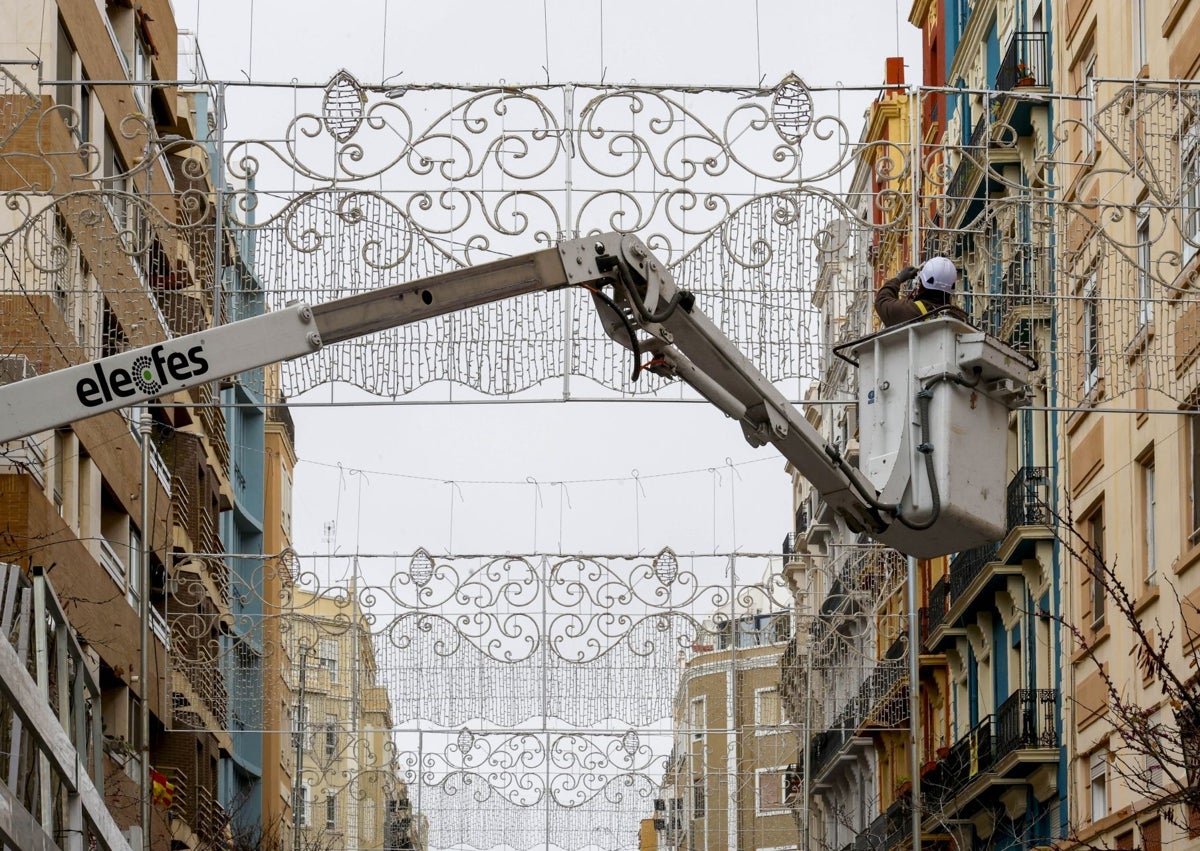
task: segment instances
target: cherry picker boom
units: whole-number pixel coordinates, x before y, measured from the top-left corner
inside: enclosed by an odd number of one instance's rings
[[[677,287],[666,267],[632,234],[609,233],[562,241],[558,246],[383,288],[318,305],[299,304],[0,387],[0,442],[14,440],[262,366],[314,353],[324,346],[429,318],[530,293],[577,286],[589,291],[606,333],[634,354],[633,378],[642,370],[682,380],[740,425],[750,445],[772,444],[818,490],[827,508],[852,528],[911,555],[930,557],[965,549],[1003,536],[1006,412],[1019,404],[1032,365],[995,340],[948,316],[871,337],[854,351],[865,368],[859,403],[862,451],[868,474],[855,467],[807,421],[698,307],[694,295]],[[993,450],[999,436],[1001,465],[981,463],[981,455]],[[974,422],[948,422],[961,415]]]

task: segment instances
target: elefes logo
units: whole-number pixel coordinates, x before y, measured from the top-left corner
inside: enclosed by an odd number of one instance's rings
[[[172,381],[180,381],[205,375],[210,367],[201,344],[184,351],[167,351],[162,344],[153,347],[148,354],[136,356],[130,369],[118,367],[106,372],[101,363],[94,364],[95,375],[82,378],[76,385],[77,397],[85,407],[95,407],[118,398],[128,398],[138,394],[154,396]]]

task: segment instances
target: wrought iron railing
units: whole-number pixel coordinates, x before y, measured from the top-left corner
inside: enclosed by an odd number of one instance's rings
[[[947,765],[945,760],[938,760],[930,770],[923,773],[921,779],[921,799],[923,811],[927,813],[939,813],[943,811],[945,803],[953,797],[953,790],[949,788],[947,781],[948,777]]]
[[[993,716],[988,716],[970,730],[950,748],[950,752],[944,761],[945,771],[944,785],[951,796],[957,795],[972,781],[979,775],[991,770],[995,762],[995,752],[993,730]]]
[[[1001,91],[1010,91],[1016,88],[1027,86],[1045,87],[1050,85],[1048,55],[1049,32],[1019,31],[1014,33],[998,70],[994,87]]]
[[[979,117],[968,142],[960,154],[960,160],[951,179],[946,195],[952,199],[964,199],[970,197],[966,192],[982,170],[981,164],[989,130],[989,118],[986,114]]]
[[[819,775],[846,743],[852,734],[844,725],[835,723],[835,727],[824,731],[813,737],[811,746],[810,763],[813,776]]]
[[[1007,522],[1009,530],[1022,526],[1043,525],[1047,526],[1052,525],[1052,516],[1050,502],[1050,470],[1045,467],[1022,467],[1010,482],[1007,489]]]
[[[948,611],[950,601],[948,580],[943,576],[938,579],[931,588],[929,595],[928,618],[928,631],[930,635],[941,626]]]
[[[951,562],[949,571],[950,579],[950,594],[951,600],[957,601],[965,595],[972,582],[982,573],[987,564],[994,560],[998,549],[997,544],[993,542],[957,554]]]
[[[886,833],[884,839],[884,848],[891,848],[901,843],[911,830],[912,799],[911,790],[896,798],[885,812],[886,824]]]
[[[998,709],[996,715],[996,750],[1000,755],[1024,748],[1054,748],[1059,746],[1056,720],[1058,716],[1058,691],[1051,689],[1021,689],[1009,697]]]
[[[880,813],[867,828],[856,837],[854,844],[854,851],[879,851],[884,847],[887,836],[888,817],[886,813]]]
[[[862,727],[870,718],[886,726],[894,726],[908,717],[906,699],[908,677],[906,660],[901,658],[880,662],[860,687],[857,705],[860,709],[859,716],[855,721],[855,728]]]

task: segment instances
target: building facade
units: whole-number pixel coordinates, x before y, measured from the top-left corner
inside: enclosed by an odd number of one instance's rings
[[[1196,675],[1200,613],[1200,570],[1196,570],[1200,431],[1195,408],[1200,382],[1195,359],[1196,276],[1199,144],[1194,118],[1200,57],[1200,3],[1151,0],[1123,3],[1092,1],[1066,3],[1053,27],[1054,83],[1058,91],[1079,96],[1067,107],[1074,122],[1063,138],[1059,182],[1075,213],[1060,229],[1060,285],[1076,307],[1062,331],[1076,354],[1064,363],[1058,390],[1076,409],[1064,417],[1060,482],[1066,526],[1062,600],[1075,628],[1064,651],[1065,676],[1075,699],[1063,709],[1070,765],[1062,781],[1070,793],[1072,838],[1085,845],[1200,848],[1200,682]]]
[[[295,697],[289,684],[293,678],[289,638],[283,629],[298,565],[292,546],[292,496],[296,462],[294,423],[278,388],[278,366],[265,369],[265,396],[269,406],[265,410],[264,443],[264,508],[263,550],[274,555],[264,557],[262,566],[263,656],[271,661],[262,668],[263,705],[262,806],[264,825],[284,825],[289,829],[293,822],[292,807],[295,759],[292,737],[284,732],[290,730]]]
[[[289,610],[282,616],[291,658],[289,688],[295,700],[292,709],[294,764],[292,808],[295,827],[300,833],[303,847],[338,847],[403,851],[423,848],[428,828],[422,815],[414,812],[405,784],[398,773],[392,736],[391,704],[386,688],[377,675],[373,638],[354,592],[317,594],[297,588],[292,591]]]
[[[791,612],[761,610],[724,619],[683,662],[675,704],[673,748],[659,798],[655,799],[653,824],[658,849],[760,849],[792,847],[796,840],[796,823],[792,809],[795,790],[797,739],[782,715],[778,665],[791,631]],[[649,838],[643,829],[641,841],[644,847]]]
[[[178,80],[177,36],[171,3],[73,2],[37,4],[11,0],[0,6],[6,24],[1,53],[38,59],[0,67],[4,105],[0,134],[0,185],[28,202],[4,211],[3,331],[6,371],[13,379],[60,368],[205,327],[213,321],[213,232],[208,204],[185,205],[180,196],[188,187],[207,197],[205,170],[186,166],[206,159],[190,140],[202,138],[194,93],[155,82]],[[227,572],[220,558],[219,516],[230,500],[226,437],[211,387],[201,387],[150,407],[150,431],[141,433],[138,412],[106,414],[19,442],[6,456],[2,521],[13,563],[65,567],[71,574],[66,610],[72,625],[97,657],[111,810],[123,828],[141,826],[149,806],[154,847],[197,847],[226,837],[229,816],[218,800],[218,764],[232,751],[226,725],[227,689],[214,669],[228,612]],[[142,781],[147,766],[167,779],[175,797],[149,805]],[[142,604],[147,604],[150,645],[142,652]],[[143,478],[138,460],[148,452],[150,475]],[[188,661],[168,666],[168,655]]]

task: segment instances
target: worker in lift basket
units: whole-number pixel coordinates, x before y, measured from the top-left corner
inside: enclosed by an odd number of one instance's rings
[[[928,260],[919,268],[911,266],[906,267],[880,287],[875,298],[876,313],[885,327],[890,327],[925,316],[940,308],[949,307],[945,312],[967,322],[966,313],[952,304],[952,294],[958,275],[954,263],[946,257],[937,256]],[[901,294],[902,285],[915,280],[915,284],[910,294],[906,297]]]

